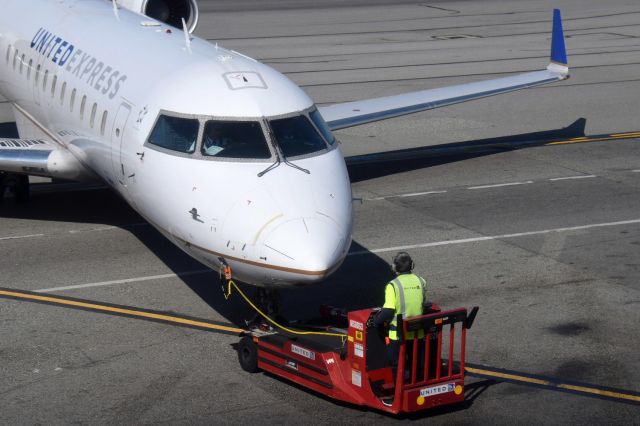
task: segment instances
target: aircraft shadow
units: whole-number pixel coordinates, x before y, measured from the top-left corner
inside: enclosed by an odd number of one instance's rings
[[[204,266],[183,252],[151,226],[141,226],[145,221],[115,193],[106,188],[93,190],[34,193],[28,204],[18,204],[9,199],[0,205],[0,217],[59,222],[94,223],[100,226],[117,226],[130,232],[175,273],[205,269]],[[382,304],[383,286],[391,276],[388,263],[374,255],[349,256],[338,272],[321,284],[305,288],[282,291],[283,314],[288,318],[308,317],[310,312],[316,316],[320,304],[327,304],[351,309]],[[212,271],[211,273],[182,276],[181,280],[196,294],[217,312],[235,324],[242,325],[243,321],[252,317],[250,308],[236,293],[228,301],[224,298],[218,274]],[[249,297],[253,296],[253,287],[238,283]],[[363,246],[354,241],[352,250],[366,250]]]
[[[43,221],[84,223],[119,227],[130,232],[175,273],[205,269],[204,266],[183,252],[151,226],[139,226],[146,222],[114,192],[106,188],[90,190],[53,192],[34,192],[29,203],[20,205],[9,199],[0,204],[0,217]],[[374,255],[349,256],[338,272],[321,284],[306,288],[296,288],[282,292],[283,315],[288,318],[308,317],[311,310],[315,316],[321,303],[348,308],[381,305],[383,292],[382,287],[391,277],[388,263]],[[228,301],[224,298],[218,273],[212,273],[181,276],[181,280],[196,294],[217,312],[235,324],[242,325],[244,320],[252,317],[251,309],[236,293]],[[238,283],[249,297],[253,297],[254,287]],[[359,243],[353,242],[352,250],[366,250]]]
[[[130,225],[146,222],[114,192],[106,188],[83,190],[51,191],[38,191],[36,183],[30,203],[22,206],[8,199],[0,205],[0,217],[80,223],[91,223],[116,226],[128,230],[175,273],[205,269],[202,265],[184,253],[151,226]],[[384,285],[394,276],[389,265],[391,261],[369,252],[364,254],[348,256],[339,270],[323,283],[311,286],[295,288],[282,291],[283,317],[290,319],[307,319],[318,316],[318,306],[325,304],[350,310],[383,305]],[[584,134],[585,119],[580,119],[563,129],[431,147],[413,148],[350,158],[349,170],[354,182],[363,180],[499,152],[537,145],[562,137],[576,137]],[[181,276],[181,280],[197,295],[214,310],[231,322],[240,326],[244,324],[244,320],[252,317],[251,309],[238,294],[225,301],[218,274],[212,271],[211,273]],[[351,248],[351,252],[366,251],[365,247],[354,241]],[[249,296],[253,296],[253,287],[239,284]],[[56,186],[44,183],[45,188]],[[1,133],[0,137],[11,137]]]
[[[282,316],[287,319],[308,320],[319,316],[319,305],[329,305],[350,310],[383,305],[384,286],[393,276],[388,262],[373,254],[365,254],[357,256],[348,256],[339,270],[327,280],[322,283],[306,287],[281,290]],[[254,310],[234,291],[229,299],[224,298],[223,283],[218,273],[212,273],[182,276],[181,280],[201,299],[217,312],[231,322],[239,326],[245,326],[245,320],[254,318]],[[193,270],[203,269],[203,266],[180,250],[151,226],[130,228],[130,230],[140,241],[175,273]],[[255,288],[246,284],[237,282],[244,293],[255,301]],[[355,241],[352,245],[352,250],[366,250]]]

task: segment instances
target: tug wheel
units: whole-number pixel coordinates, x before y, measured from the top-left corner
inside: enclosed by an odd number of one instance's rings
[[[244,336],[240,341],[238,347],[238,358],[242,369],[250,373],[255,373],[259,371],[258,364],[258,357],[257,348],[250,336]]]

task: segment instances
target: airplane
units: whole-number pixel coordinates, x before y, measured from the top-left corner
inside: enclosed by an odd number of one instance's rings
[[[147,221],[183,251],[215,271],[231,266],[234,278],[259,288],[274,289],[312,284],[324,280],[341,265],[351,246],[353,221],[351,185],[340,145],[332,131],[564,80],[569,76],[560,12],[554,9],[549,65],[542,70],[466,84],[320,107],[299,87],[277,71],[249,57],[193,36],[199,18],[196,0],[5,0],[0,18],[0,93],[11,103],[20,139],[0,139],[0,169],[6,184],[12,179],[21,198],[28,197],[28,175],[107,184]]]

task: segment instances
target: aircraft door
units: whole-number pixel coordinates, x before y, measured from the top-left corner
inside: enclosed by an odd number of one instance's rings
[[[111,137],[111,158],[113,170],[113,175],[114,183],[117,182],[125,188],[127,187],[127,179],[125,167],[122,154],[122,149],[125,138],[125,130],[131,111],[131,106],[127,103],[122,103],[120,106],[116,115]]]

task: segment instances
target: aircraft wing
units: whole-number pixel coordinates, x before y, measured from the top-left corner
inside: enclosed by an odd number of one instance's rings
[[[43,139],[6,139],[0,138],[0,172],[6,172],[72,180],[81,180],[94,179],[95,175],[86,168],[65,148],[53,142]]]
[[[414,92],[398,95],[337,104],[318,108],[321,114],[331,129],[336,130],[440,107],[537,86],[567,79],[569,76],[560,11],[554,10],[550,62],[545,70],[526,73],[490,80]]]
[[[48,169],[47,165],[49,157],[53,151],[57,149],[57,146],[47,141],[39,139],[0,139],[0,171],[35,175],[49,177]]]

